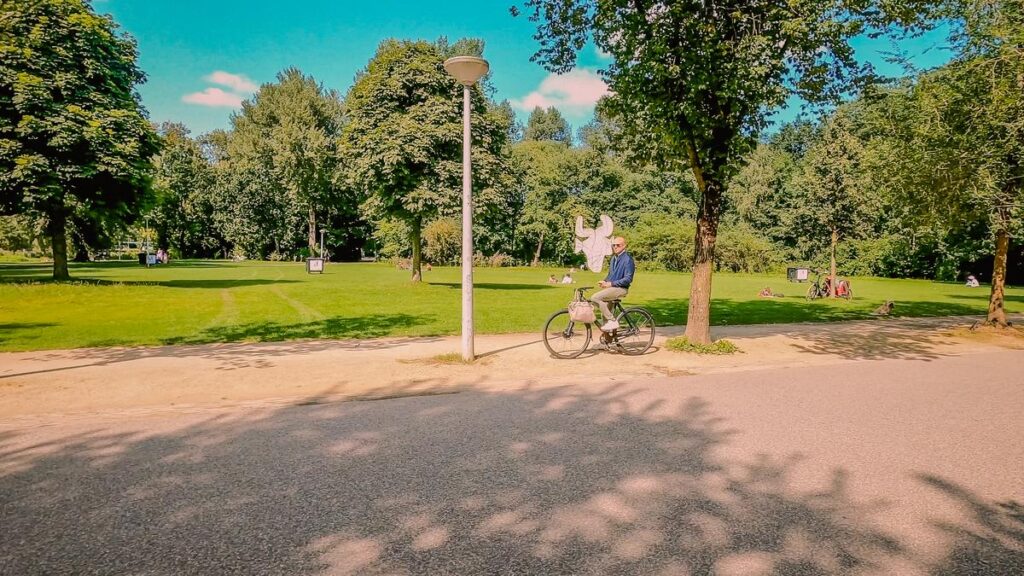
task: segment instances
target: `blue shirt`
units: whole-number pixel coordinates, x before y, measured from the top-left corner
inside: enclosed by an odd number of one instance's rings
[[[610,262],[610,269],[605,281],[611,282],[611,286],[628,289],[630,287],[635,271],[635,263],[632,257],[626,250],[617,255],[613,255]]]

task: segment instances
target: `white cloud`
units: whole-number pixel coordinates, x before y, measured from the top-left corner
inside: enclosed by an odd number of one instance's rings
[[[182,101],[188,103],[211,107],[224,107],[237,108],[241,106],[243,99],[242,95],[226,92],[218,88],[211,87],[199,92],[187,94],[182,97]]]
[[[523,99],[511,99],[512,106],[524,111],[530,111],[539,106],[543,108],[554,107],[567,115],[580,116],[591,112],[599,99],[608,93],[608,87],[595,71],[583,69],[577,69],[561,75],[551,74],[542,81],[538,89],[528,94]]]
[[[248,94],[255,93],[259,87],[255,83],[244,75],[234,74],[218,70],[204,78],[208,82],[228,87],[237,93]]]
[[[227,87],[228,91],[215,87],[209,87],[200,92],[190,93],[183,96],[182,101],[187,103],[211,107],[223,107],[236,108],[240,107],[244,99],[258,90],[257,84],[244,75],[218,70],[203,78],[207,82]]]
[[[594,50],[596,55],[598,59],[603,60],[611,60],[612,56],[610,53],[606,52],[599,47],[595,45]]]

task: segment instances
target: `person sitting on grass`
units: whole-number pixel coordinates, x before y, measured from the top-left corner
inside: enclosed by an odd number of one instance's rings
[[[612,315],[608,302],[610,301],[624,298],[627,294],[635,273],[635,263],[632,257],[626,250],[626,240],[620,236],[615,236],[611,243],[613,254],[610,261],[609,272],[606,278],[597,284],[601,289],[590,297],[591,302],[598,304],[604,321],[600,327],[602,331],[611,332],[619,328],[619,324]]]
[[[553,274],[549,276],[548,283],[552,284],[556,284],[560,281],[556,278],[557,277]]]
[[[574,281],[570,273],[567,272],[563,277],[561,280],[562,285],[563,284],[570,284],[574,283]]]

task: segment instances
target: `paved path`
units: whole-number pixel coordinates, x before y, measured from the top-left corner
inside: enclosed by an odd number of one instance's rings
[[[865,353],[838,355],[825,338],[798,340],[811,364],[776,367],[695,365],[696,374],[616,374],[600,379],[566,376],[560,384],[507,377],[502,385],[423,389],[428,395],[348,402],[315,393],[300,399],[234,405],[162,406],[0,420],[0,574],[808,574],[1003,575],[1024,573],[1024,351],[949,343],[941,336],[908,328],[906,335]]]
[[[581,382],[609,382],[611,375],[636,377],[692,375],[803,366],[831,366],[867,360],[900,359],[929,360],[975,352],[1024,346],[1023,339],[1000,339],[985,335],[964,339],[957,332],[977,318],[892,319],[828,324],[796,324],[722,327],[713,329],[715,338],[730,338],[744,353],[717,357],[675,353],[660,349],[666,337],[682,333],[682,327],[659,328],[654,350],[640,358],[595,351],[573,361],[550,359],[537,334],[477,336],[476,349],[481,358],[472,366],[438,362],[439,355],[457,353],[460,346],[459,338],[397,338],[355,341],[318,340],[275,343],[87,349],[0,354],[0,423],[119,411],[129,414],[159,410],[203,409],[211,407],[286,405],[299,401],[389,397],[470,390],[494,391],[526,383],[539,387]]]

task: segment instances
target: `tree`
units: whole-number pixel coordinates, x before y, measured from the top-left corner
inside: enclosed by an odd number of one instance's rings
[[[520,142],[524,137],[524,126],[519,122],[511,105],[506,99],[496,105],[496,112],[500,113],[504,118],[504,122],[508,124],[509,128],[507,134],[507,140],[509,144],[514,144]]]
[[[578,130],[577,136],[580,147],[588,148],[600,154],[608,156],[619,156],[624,151],[616,149],[620,144],[622,130],[603,108],[604,97],[596,105],[593,119]]]
[[[513,147],[513,155],[518,165],[522,167],[522,183],[525,190],[525,201],[518,227],[518,235],[524,258],[529,258],[532,266],[538,266],[545,255],[561,262],[572,256],[573,238],[571,232],[575,215],[580,212],[577,208],[579,202],[574,200],[574,195],[580,192],[571,174],[576,151],[559,142],[525,140]]]
[[[700,191],[695,238],[695,253],[686,334],[692,342],[709,343],[711,282],[716,238],[726,187],[767,123],[767,114],[784,103],[787,97],[795,94],[811,102],[832,101],[869,76],[869,69],[857,65],[849,39],[871,25],[884,29],[892,22],[909,22],[916,16],[917,0],[893,4],[863,0],[795,0],[785,3],[767,3],[756,0],[686,0],[674,2],[639,2],[635,0],[525,0],[532,21],[540,23],[535,37],[541,46],[533,58],[553,72],[566,72],[575,65],[576,55],[591,35],[598,48],[612,56],[612,62],[603,72],[611,93],[606,102],[609,113],[618,119],[630,146],[665,169],[690,168]]]
[[[1020,228],[1024,204],[1024,50],[1024,6],[1016,0],[965,0],[954,5],[961,24],[953,38],[961,53],[944,68],[922,75],[914,90],[920,108],[913,130],[924,160],[921,167],[928,170],[935,185],[924,189],[933,206],[943,206],[944,215],[962,219],[988,220],[994,239],[995,253],[987,321],[998,326],[1007,326],[1004,304],[1005,279],[1010,236]]]
[[[136,43],[129,35],[120,35],[111,17],[97,15],[85,0],[5,0],[0,7],[0,211],[5,214],[26,214],[46,221],[46,229],[52,245],[54,279],[68,279],[67,256],[67,224],[74,216],[84,221],[131,222],[147,195],[150,171],[149,158],[158,151],[158,139],[146,117],[134,87],[146,79],[136,65]]]
[[[315,252],[318,241],[318,219],[325,219],[330,206],[356,206],[356,199],[345,197],[344,190],[335,185],[334,177],[338,167],[338,143],[344,119],[342,104],[337,93],[324,87],[294,67],[277,74],[277,82],[263,85],[253,99],[243,103],[241,111],[232,117],[234,130],[230,140],[229,155],[233,162],[248,164],[258,163],[266,167],[277,188],[284,191],[293,209],[304,214],[307,246],[311,254]]]
[[[549,140],[571,145],[572,139],[568,123],[557,109],[553,107],[545,109],[538,106],[530,113],[524,133],[524,139],[538,141]]]
[[[342,142],[347,178],[368,197],[363,208],[370,219],[398,218],[409,226],[413,260],[412,275],[415,282],[421,278],[422,226],[438,216],[454,215],[461,205],[462,87],[443,69],[443,56],[453,54],[446,42],[437,44],[389,39],[381,43],[374,57],[358,75],[346,98],[349,121],[343,131]],[[471,91],[474,214],[486,218],[502,210],[510,185],[507,161],[502,155],[509,129],[506,116],[486,99],[483,88],[479,82]],[[453,46],[479,54],[483,43],[460,41]]]
[[[825,120],[820,139],[805,152],[800,172],[795,175],[793,184],[798,193],[794,203],[795,227],[807,237],[820,238],[827,233],[830,259],[830,291],[833,298],[836,294],[836,249],[841,238],[861,236],[867,232],[872,221],[870,209],[873,200],[863,184],[863,145],[852,132],[846,115],[841,111]]]
[[[159,127],[163,142],[161,153],[154,160],[156,204],[155,211],[159,242],[163,245],[175,248],[181,257],[210,256],[225,244],[215,228],[213,198],[215,182],[215,175],[212,167],[203,155],[198,143],[190,137],[187,129],[182,124],[166,123]]]
[[[760,143],[749,155],[745,164],[730,182],[727,191],[728,204],[738,221],[759,231],[781,245],[792,244],[795,232],[789,224],[790,215],[799,204],[790,185],[791,178],[797,169],[797,164],[792,154],[782,145]]]

